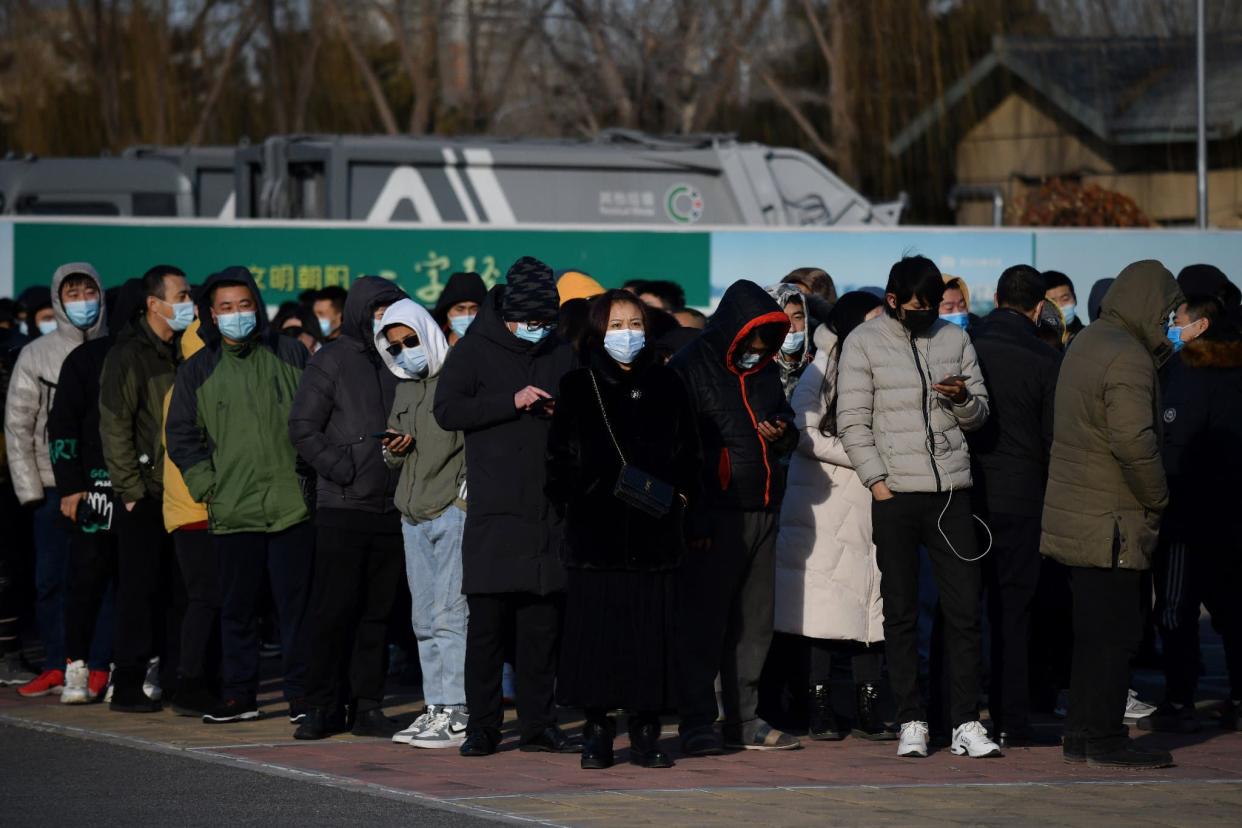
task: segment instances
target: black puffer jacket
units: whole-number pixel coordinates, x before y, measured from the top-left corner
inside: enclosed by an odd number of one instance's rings
[[[759,421],[781,419],[792,425],[793,413],[782,390],[780,370],[771,362],[789,328],[789,319],[762,287],[743,279],[731,285],[701,336],[677,353],[669,364],[683,379],[697,420],[704,458],[702,507],[746,511],[779,511],[784,489],[783,459],[797,443],[798,431],[790,426],[780,443],[770,444],[756,432]],[[738,367],[736,359],[757,332],[768,348],[758,366],[747,371]]]
[[[548,497],[566,512],[564,560],[569,567],[655,571],[672,568],[679,562],[684,546],[682,501],[676,497],[671,513],[659,520],[626,504],[613,494],[622,464],[607,427],[591,379],[593,374],[616,438],[629,465],[671,485],[690,502],[697,500],[702,462],[694,415],[680,377],[657,362],[656,350],[648,347],[637,356],[631,371],[624,371],[604,351],[594,348],[588,353],[589,367],[572,371],[562,379],[548,446]]]
[[[991,512],[1036,517],[1041,515],[1053,434],[1054,399],[1061,354],[1039,339],[1034,323],[1015,310],[997,308],[970,331],[989,396],[990,415],[980,429],[966,433],[972,464],[973,495]]]
[[[437,422],[445,431],[464,431],[469,502],[463,544],[463,592],[467,594],[519,592],[546,594],[565,588],[565,573],[559,558],[562,527],[545,493],[547,440],[552,418],[516,410],[513,396],[529,384],[555,395],[563,376],[576,365],[573,349],[554,335],[536,345],[522,341],[507,329],[501,315],[504,285],[491,289],[467,335],[451,350],[440,375],[433,408]]]
[[[112,336],[84,342],[71,352],[62,365],[58,381],[58,392],[55,396],[48,417],[48,445],[57,488],[62,497],[84,491],[87,501],[101,519],[89,525],[74,525],[75,529],[91,532],[110,530],[115,506],[113,488],[104,456],[100,430],[99,398],[101,373],[105,359],[113,344]]]
[[[393,495],[399,475],[385,464],[379,442],[373,435],[386,429],[388,413],[392,407],[397,380],[374,348],[373,309],[407,298],[399,287],[380,277],[369,276],[358,279],[350,289],[343,312],[341,335],[312,356],[303,374],[289,415],[289,435],[300,457],[318,473],[317,502],[319,523],[332,518],[322,510],[350,510],[396,516]]]
[[[1238,506],[1242,493],[1237,470],[1242,467],[1242,340],[1232,337],[1192,340],[1165,365],[1161,373],[1163,437],[1162,457],[1169,484],[1170,500],[1161,528],[1167,538],[1211,548],[1229,544],[1242,533],[1242,518]]]

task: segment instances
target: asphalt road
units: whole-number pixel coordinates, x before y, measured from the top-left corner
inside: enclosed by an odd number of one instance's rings
[[[174,825],[178,827],[231,825],[299,825],[434,826],[446,828],[464,828],[496,824],[491,821],[406,802],[184,757],[0,724],[0,824],[11,826],[67,825],[108,826]]]

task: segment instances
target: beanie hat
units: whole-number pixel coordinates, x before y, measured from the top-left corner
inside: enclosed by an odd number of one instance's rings
[[[556,284],[560,305],[572,299],[591,299],[604,293],[605,289],[600,283],[588,275],[578,271],[569,270],[563,272]]]
[[[1177,281],[1184,295],[1199,294],[1222,298],[1230,279],[1218,268],[1209,264],[1194,264],[1183,268],[1177,276]]]
[[[464,302],[473,302],[481,305],[487,296],[487,288],[481,276],[474,272],[457,272],[452,274],[441,293],[432,312],[432,316],[436,323],[442,326],[446,323],[448,310],[455,305]]]
[[[511,266],[506,275],[506,287],[503,298],[502,316],[505,321],[552,321],[558,319],[559,299],[552,269],[543,262],[532,257],[522,257]]]

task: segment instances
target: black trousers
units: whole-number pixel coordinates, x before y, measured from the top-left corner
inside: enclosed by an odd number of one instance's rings
[[[0,657],[21,650],[20,632],[23,622],[28,623],[33,614],[34,585],[33,568],[33,543],[31,511],[20,505],[11,482],[7,480],[0,481],[0,526],[4,526],[4,542],[0,544]]]
[[[488,731],[498,735],[503,721],[502,676],[508,632],[512,629],[516,636],[516,703],[522,739],[534,738],[557,721],[554,706],[554,691],[564,599],[561,594],[543,596],[530,593],[468,594],[469,618],[467,628],[465,671],[465,693],[469,711],[468,732]]]
[[[714,683],[720,674],[726,727],[742,729],[740,738],[748,738],[757,721],[760,678],[772,639],[775,595],[775,544],[779,516],[772,512],[712,511],[712,545],[709,551],[688,551],[680,570],[677,693],[682,735],[713,725],[718,712]]]
[[[853,680],[856,685],[866,683],[877,684],[881,681],[883,658],[883,643],[879,642],[869,646],[861,642],[840,640],[807,639],[810,643],[810,664],[809,677],[811,685],[826,685],[831,681],[832,664],[847,660],[851,667]]]
[[[1167,700],[1184,705],[1193,704],[1198,687],[1200,654],[1200,606],[1207,607],[1213,627],[1221,637],[1233,700],[1242,700],[1242,610],[1237,595],[1242,585],[1242,559],[1234,549],[1197,546],[1175,541],[1162,543],[1157,552],[1154,569],[1157,599],[1156,618],[1164,645],[1164,665]]]
[[[118,535],[115,660],[114,686],[139,692],[149,659],[161,656],[161,684],[171,689],[175,684],[180,642],[180,621],[184,608],[184,591],[171,540],[164,528],[161,503],[145,496],[129,511],[118,509],[114,525]]]
[[[404,579],[404,551],[401,533],[372,533],[329,526],[318,526],[314,578],[309,612],[311,637],[306,699],[311,706],[328,709],[349,700],[356,700],[355,710],[362,711],[381,706],[386,675],[386,634],[389,615],[398,587]]]
[[[67,661],[89,660],[97,632],[113,636],[114,630],[100,631],[96,629],[101,609],[117,575],[117,540],[114,534],[104,531],[89,533],[73,531],[70,540],[70,563],[65,608],[65,652]]]
[[[1071,586],[1073,593],[1074,650],[1070,692],[1070,704],[1065,731],[1066,738],[1085,739],[1087,755],[1096,755],[1114,750],[1126,742],[1128,734],[1124,721],[1131,671],[1130,663],[1138,649],[1142,638],[1142,573],[1134,570],[1085,567],[1071,567]]]
[[[878,501],[872,504],[873,534],[881,576],[881,592],[884,603],[885,650],[898,723],[928,720],[918,684],[919,545],[927,547],[938,589],[944,629],[944,658],[949,684],[950,726],[978,719],[981,595],[982,564],[973,560],[978,554],[969,494],[961,491],[951,497],[948,493],[898,493],[886,501]],[[957,554],[945,540],[947,536]]]
[[[179,677],[194,682],[211,682],[218,677],[220,653],[219,632],[220,597],[218,555],[210,534],[205,530],[178,530],[173,533],[173,541],[186,595],[186,605],[181,628],[181,649],[179,663]]]
[[[255,703],[259,687],[259,654],[258,611],[266,575],[269,579],[279,622],[282,650],[283,692],[285,700],[304,698],[309,635],[304,622],[310,597],[314,555],[314,531],[308,520],[279,533],[241,533],[212,536],[218,556],[221,605],[222,693],[225,701],[237,701],[247,705]]]
[[[987,520],[993,536],[993,549],[982,562],[990,625],[991,686],[989,693],[989,708],[994,721],[1000,729],[1012,733],[1030,727],[1030,660],[1031,618],[1041,570],[1040,542],[1041,516],[991,513]]]
[[[1050,558],[1044,558],[1041,563],[1039,581],[1034,603],[1030,658],[1032,706],[1044,712],[1052,712],[1059,692],[1069,688],[1073,651],[1073,602],[1070,584],[1070,568]]]

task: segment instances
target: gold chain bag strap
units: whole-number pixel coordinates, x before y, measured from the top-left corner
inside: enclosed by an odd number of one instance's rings
[[[629,464],[612,429],[593,370],[587,369],[599,405],[603,421],[619,457],[621,462],[621,469],[614,488],[614,495],[623,502],[655,518],[662,518],[669,514],[672,507],[675,495],[673,486]]]

